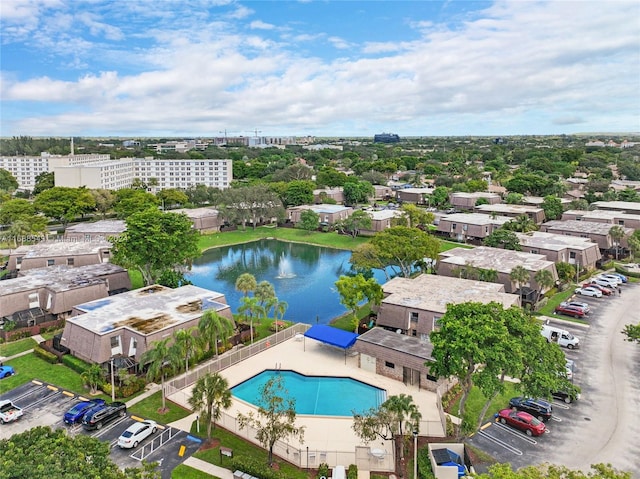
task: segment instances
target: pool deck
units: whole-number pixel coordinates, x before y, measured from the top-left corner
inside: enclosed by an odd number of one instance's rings
[[[294,370],[302,374],[351,377],[386,390],[388,396],[403,394],[410,395],[422,414],[421,435],[445,436],[438,412],[435,393],[424,389],[420,390],[414,386],[407,386],[401,382],[358,368],[358,356],[348,354],[345,361],[344,351],[308,338],[294,337],[225,369],[220,372],[232,387],[266,369]],[[295,439],[290,439],[289,443],[293,448],[323,451],[354,451],[356,446],[367,446],[354,433],[352,429],[353,419],[333,416],[304,416],[298,415],[296,425],[305,427],[304,439],[302,443]],[[256,409],[247,403],[233,398],[232,406],[224,412],[234,418],[240,413],[245,414]],[[192,385],[169,396],[170,400],[190,409],[187,401],[191,393]],[[372,448],[389,449],[390,443],[381,440],[368,444]],[[233,431],[237,429],[234,420],[230,424],[223,420],[220,424]]]

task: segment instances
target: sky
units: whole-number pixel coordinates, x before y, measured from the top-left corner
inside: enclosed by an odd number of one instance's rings
[[[534,135],[603,132],[640,132],[640,1],[546,1],[524,0],[492,1],[389,1],[81,0],[1,0],[0,5],[0,136],[182,137],[191,138],[230,135],[349,137],[391,132],[401,136]]]

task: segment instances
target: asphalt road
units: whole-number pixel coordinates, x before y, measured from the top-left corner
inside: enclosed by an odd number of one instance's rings
[[[565,447],[549,449],[547,461],[586,471],[592,463],[610,463],[615,467],[632,472],[636,478],[640,476],[640,345],[625,341],[621,331],[626,323],[640,324],[640,284],[627,284],[622,287],[622,295],[605,302],[601,306],[597,319],[591,323],[587,333],[587,344],[580,358],[580,383],[582,393],[577,424],[563,424],[568,428],[560,434],[565,440]]]

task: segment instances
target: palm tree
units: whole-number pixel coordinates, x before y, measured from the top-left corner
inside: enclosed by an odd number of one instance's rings
[[[254,293],[255,297],[259,300],[261,306],[264,308],[269,300],[276,297],[275,292],[273,285],[269,282],[265,280],[260,282],[255,289]]]
[[[518,216],[504,225],[508,230],[515,231],[525,233],[532,231],[537,231],[538,227],[534,221],[525,214]]]
[[[276,301],[273,307],[274,313],[275,324],[276,342],[277,342],[278,325],[278,321],[283,320],[285,312],[288,308],[288,303],[285,301],[281,301],[276,298],[275,297]]]
[[[218,356],[218,338],[225,340],[232,334],[235,326],[233,320],[220,315],[216,311],[209,309],[204,312],[198,324],[199,336],[203,349],[206,346],[209,351],[213,347],[215,351],[215,355]]]
[[[199,348],[197,337],[193,335],[197,330],[196,326],[191,328],[179,330],[175,331],[173,336],[174,338],[174,343],[172,347],[175,353],[178,357],[185,358],[185,372],[188,372],[189,359],[196,354]]]
[[[246,298],[250,292],[254,292],[257,287],[257,283],[256,279],[252,274],[248,273],[242,273],[236,280],[235,289],[242,292]]]
[[[219,420],[222,410],[230,407],[232,403],[231,398],[231,393],[229,389],[227,380],[217,372],[213,374],[208,373],[204,376],[199,378],[192,390],[192,394],[188,401],[189,405],[196,411],[200,412],[207,425],[207,439],[211,439],[212,423],[215,428],[215,421]]]
[[[512,269],[509,276],[512,281],[515,281],[518,286],[520,293],[521,304],[522,302],[522,287],[525,283],[529,281],[530,274],[528,270],[522,266],[518,265]]]
[[[86,385],[90,388],[90,393],[95,394],[102,383],[104,379],[104,372],[102,368],[98,364],[94,364],[91,366],[80,375]]]
[[[410,395],[401,394],[389,397],[382,405],[382,409],[386,411],[389,415],[390,426],[394,434],[399,436],[403,440],[406,433],[419,431],[419,424],[422,416],[417,406]],[[404,458],[404,447],[401,446],[398,457]]]
[[[238,308],[238,312],[245,315],[245,322],[248,317],[250,323],[251,345],[253,342],[253,320],[255,315],[259,319],[265,315],[264,308],[260,304],[259,300],[255,297],[245,296],[241,298],[241,304]]]
[[[174,353],[168,345],[168,341],[172,338],[166,338],[160,341],[155,341],[151,344],[153,348],[145,351],[142,356],[140,361],[143,365],[148,364],[148,368],[146,376],[148,381],[154,381],[161,378],[162,403],[162,412],[167,411],[166,404],[165,389],[164,384],[166,375],[175,372],[177,363]]]
[[[613,225],[609,230],[609,236],[614,240],[616,247],[616,260],[618,260],[618,256],[620,244],[620,241],[624,238],[625,234],[624,228],[619,225]]]
[[[537,302],[539,301],[542,294],[543,290],[547,290],[551,288],[555,283],[553,275],[548,269],[543,269],[536,272],[534,276],[534,279],[538,286]]]

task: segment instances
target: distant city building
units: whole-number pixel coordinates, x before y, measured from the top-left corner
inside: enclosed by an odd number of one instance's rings
[[[387,133],[380,133],[382,134],[378,134],[374,135],[374,143],[396,143],[400,142],[400,138],[397,134]]]

